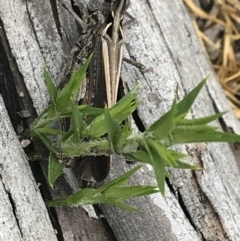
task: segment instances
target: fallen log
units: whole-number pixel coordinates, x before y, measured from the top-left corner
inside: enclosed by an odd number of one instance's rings
[[[110,227],[106,226],[105,221],[92,219],[80,208],[57,208],[53,211],[48,210],[54,227],[57,231],[57,237],[49,221],[48,214],[20,145],[17,140],[17,130],[24,127],[25,119],[21,119],[16,113],[26,109],[30,115],[27,119],[33,119],[47,106],[49,98],[43,78],[43,65],[47,67],[56,82],[60,81],[71,48],[78,35],[74,19],[58,2],[42,0],[34,1],[0,1],[0,16],[1,82],[0,87],[4,102],[0,101],[1,122],[0,131],[1,135],[0,156],[1,195],[0,202],[0,240],[32,240],[34,236],[36,240],[165,240],[240,240],[240,183],[239,162],[235,146],[223,143],[186,145],[181,149],[193,157],[191,162],[203,166],[203,170],[195,172],[187,170],[169,170],[172,180],[166,182],[166,199],[157,194],[127,202],[142,209],[143,213],[131,213],[111,206],[101,205],[100,209]],[[141,73],[138,69],[126,63],[123,64],[122,76],[131,88],[141,81],[139,99],[144,101],[138,110],[139,120],[145,127],[149,126],[154,120],[168,110],[176,96],[180,99],[199,83],[201,79],[209,75],[209,79],[206,86],[199,96],[190,114],[191,118],[207,116],[220,111],[230,111],[216,124],[224,130],[229,129],[240,134],[239,122],[234,115],[196,36],[188,13],[181,1],[154,1],[132,0],[128,11],[136,20],[134,24],[124,29],[126,41],[125,55],[153,69],[152,72]],[[70,176],[67,181],[62,178],[57,182],[53,191],[42,181],[41,190],[43,194],[48,191],[53,198],[63,197],[70,194],[72,185]],[[143,171],[136,174],[133,183],[155,183],[155,177],[150,167],[146,166]],[[116,177],[130,168],[120,157],[116,157],[108,180]],[[38,167],[45,172],[46,166],[43,160]],[[34,166],[35,173],[41,171]]]

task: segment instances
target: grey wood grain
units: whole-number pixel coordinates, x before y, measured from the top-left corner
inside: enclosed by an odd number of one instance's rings
[[[7,2],[0,0],[1,34],[1,46],[3,45],[5,51],[1,52],[4,59],[8,59],[8,64],[6,64],[12,73],[18,72],[18,75],[6,75],[3,86],[13,78],[13,83],[15,83],[17,94],[24,94],[21,99],[24,103],[22,108],[29,110],[31,104],[27,99],[30,95],[34,108],[38,114],[48,105],[49,98],[43,78],[43,66],[47,67],[55,81],[59,83],[63,73],[63,67],[68,57],[71,46],[78,36],[77,32],[70,36],[68,32],[76,31],[76,26],[73,18],[67,13],[65,9],[61,8],[53,1],[16,1],[12,0]],[[102,220],[94,220],[90,218],[82,208],[70,209],[72,208],[56,208],[55,213],[50,211],[50,215],[59,238],[67,240],[114,240],[114,236]],[[60,198],[71,194],[71,187],[61,179],[57,182],[53,191],[46,185],[43,189],[44,182],[41,187],[43,192],[47,197],[49,191],[53,198]],[[46,169],[46,162],[41,162],[38,168]],[[43,235],[41,240],[51,240],[51,235],[48,239]],[[39,176],[40,169],[35,168],[35,172]],[[25,213],[24,220],[29,218],[27,213]],[[61,15],[61,19],[57,16],[58,10]],[[53,229],[49,222],[48,228]],[[4,236],[10,238],[9,233]],[[0,70],[4,73],[5,67]],[[9,150],[11,150],[11,146],[9,142]],[[32,173],[29,168],[29,175]],[[12,129],[12,134],[14,137],[14,132]],[[64,27],[61,23],[65,23]],[[45,216],[47,214],[45,209]]]
[[[57,240],[55,233],[50,221],[44,202],[30,169],[25,155],[17,137],[15,134],[11,124],[1,96],[0,97],[0,134],[0,145],[1,149],[0,154],[0,211],[0,241],[13,240],[21,240],[25,241],[30,240]]]
[[[102,211],[107,221],[113,230],[117,240],[212,240],[239,240],[240,214],[240,176],[237,157],[229,144],[209,144],[187,145],[180,149],[192,155],[192,159],[185,160],[191,163],[203,165],[203,171],[196,172],[181,170],[169,170],[173,179],[166,184],[166,198],[157,195],[132,200],[128,202],[142,209],[143,213],[130,213],[111,206],[101,205]],[[144,101],[139,110],[139,115],[143,124],[147,127],[158,117],[167,111],[176,95],[180,99],[195,86],[205,76],[210,75],[207,85],[201,93],[189,116],[191,118],[213,114],[217,111],[229,111],[223,118],[221,123],[213,123],[221,128],[232,128],[235,132],[240,133],[239,124],[232,111],[214,74],[209,62],[203,52],[196,36],[189,16],[181,1],[175,0],[170,1],[136,0],[131,0],[129,11],[136,20],[136,23],[125,28],[126,47],[125,55],[137,60],[149,67],[153,68],[152,72],[141,73],[136,68],[124,63],[122,74],[125,81],[132,87],[141,81],[139,99]],[[23,79],[37,113],[41,112],[48,103],[48,96],[42,74],[43,65],[47,66],[55,80],[59,82],[71,47],[78,35],[74,19],[61,7],[54,1],[33,0],[29,1],[17,1],[11,0],[7,2],[0,0],[0,16],[3,28],[9,44],[9,50]],[[62,231],[62,236],[67,240],[103,240],[109,237],[100,222],[91,223],[89,227],[95,227],[96,233],[89,237],[89,231],[85,231],[83,218],[87,215],[80,209],[61,208],[56,210]],[[136,174],[132,183],[155,183],[154,175],[150,167],[146,166],[143,170]],[[130,168],[121,158],[116,157],[108,181]],[[61,179],[56,189],[51,194],[56,197],[67,195],[71,188]],[[6,215],[6,210],[1,210],[1,214]],[[5,197],[1,202],[7,202]],[[102,231],[102,236],[96,236]],[[17,231],[13,235],[19,235]]]
[[[186,10],[180,1],[147,1],[138,1],[139,4],[132,2],[130,13],[139,21],[134,25],[125,31],[128,53],[135,59],[154,69],[153,73],[147,73],[143,76],[138,75],[129,65],[124,68],[123,75],[131,87],[139,81],[143,80],[142,90],[138,98],[144,101],[139,110],[139,114],[146,127],[160,115],[164,113],[171,104],[176,94],[181,97],[195,86],[203,77],[210,75],[206,88],[202,92],[192,110],[191,117],[198,117],[212,114],[216,111],[230,110],[228,114],[224,116],[223,120],[227,126],[232,128],[239,133],[239,125],[226,100],[208,61],[204,55],[192,26],[190,18]],[[216,144],[188,146],[184,149],[195,157],[191,162],[197,164],[202,164],[204,168],[203,172],[179,171],[169,171],[174,179],[169,185],[171,192],[169,198],[178,202],[190,225],[207,240],[238,240],[238,221],[234,218],[240,214],[239,203],[239,170],[237,164],[238,160],[233,154],[228,144]],[[191,240],[186,236],[182,236],[178,233],[184,234],[189,228],[186,224],[180,231],[174,227],[174,222],[171,223],[178,240]],[[145,223],[137,228],[143,232],[151,226],[150,221],[144,230]],[[139,181],[143,180],[142,174],[135,178]],[[230,207],[234,207],[234,215]],[[148,241],[156,238],[148,237]],[[143,209],[149,206],[149,201]],[[168,220],[173,220],[171,214]],[[160,196],[156,199],[160,202]],[[219,126],[219,123],[214,123]]]

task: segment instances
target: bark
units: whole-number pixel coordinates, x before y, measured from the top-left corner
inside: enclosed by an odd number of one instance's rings
[[[21,146],[18,141],[16,132],[24,128],[47,106],[49,98],[43,78],[43,65],[47,67],[57,84],[60,80],[72,45],[77,38],[77,28],[71,15],[54,0],[17,0],[0,1],[0,71],[1,75],[0,90],[4,101],[0,101],[1,122],[0,169],[1,184],[0,207],[0,240],[153,240],[240,240],[240,179],[238,163],[238,154],[235,146],[223,143],[209,144],[187,145],[179,148],[192,156],[190,163],[204,166],[203,171],[169,170],[172,179],[166,183],[166,197],[157,194],[128,201],[128,203],[142,209],[142,213],[132,213],[102,204],[100,208],[112,230],[100,219],[96,220],[89,217],[82,208],[59,208],[49,211],[52,223],[57,232],[56,236],[49,220],[48,214]],[[216,125],[223,129],[240,133],[238,121],[234,115],[196,36],[189,15],[181,1],[132,0],[128,11],[136,20],[134,24],[124,29],[126,41],[125,56],[139,61],[154,70],[143,74],[137,69],[124,62],[122,76],[131,88],[141,81],[139,99],[144,101],[138,111],[139,121],[146,127],[169,109],[176,95],[180,99],[199,83],[201,79],[209,75],[209,79],[191,111],[189,118],[201,117],[221,111],[229,111]],[[36,179],[41,182],[41,190],[44,198],[65,196],[70,194],[74,178],[68,173],[57,182],[54,190],[49,189],[44,178],[46,165],[43,161],[38,164],[31,164]],[[137,173],[132,183],[155,183],[155,177],[150,167],[146,166],[143,171]],[[121,157],[115,157],[108,181],[130,168]],[[28,110],[21,119],[17,113],[23,114],[22,110]]]

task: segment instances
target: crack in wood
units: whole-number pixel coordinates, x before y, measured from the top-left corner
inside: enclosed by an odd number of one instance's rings
[[[33,103],[29,97],[28,92],[24,83],[24,81],[19,71],[16,63],[11,51],[6,35],[2,21],[0,19],[0,72],[2,79],[0,82],[0,93],[2,94],[5,105],[9,114],[10,119],[15,131],[18,132],[18,127],[24,125],[26,128],[26,118],[25,121],[19,117],[17,113],[23,110],[27,110],[31,114],[30,119],[32,120],[31,116],[36,112],[28,103]],[[24,97],[21,98],[19,95],[20,91],[24,93]]]
[[[12,208],[13,215],[14,215],[17,226],[21,236],[23,239],[23,236],[22,229],[17,216],[16,210],[16,206],[13,198],[12,197],[11,192],[8,191],[6,187],[4,182],[2,182],[3,187],[5,191],[8,196],[9,202]]]
[[[58,0],[50,0],[51,7],[52,9],[53,17],[57,31],[61,39],[63,40],[63,38],[61,30],[61,25],[59,17],[57,4],[56,1]]]

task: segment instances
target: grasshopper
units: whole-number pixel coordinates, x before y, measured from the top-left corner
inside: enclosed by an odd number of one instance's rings
[[[81,104],[86,104],[101,108],[103,108],[106,102],[109,109],[116,103],[117,99],[121,69],[123,58],[124,37],[122,27],[123,16],[129,4],[129,0],[90,0],[88,4],[88,11],[86,11],[79,16],[81,9],[75,10],[78,6],[84,11],[81,4],[79,3],[72,4],[72,8],[62,0],[59,0],[65,8],[71,12],[80,26],[81,28],[81,33],[71,52],[63,80],[59,83],[59,88],[62,89],[69,79],[73,71],[81,66],[92,52],[93,54],[92,59],[87,71],[85,83],[79,94],[78,102]],[[74,169],[81,180],[92,181],[103,181],[109,173],[110,168],[111,156],[101,156],[95,157],[90,156],[80,158]]]

